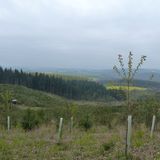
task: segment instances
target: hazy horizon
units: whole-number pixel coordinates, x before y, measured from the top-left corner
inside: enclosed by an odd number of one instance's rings
[[[5,68],[9,68],[16,69],[20,70],[21,69],[25,71],[36,71],[40,72],[43,71],[41,72],[45,71],[47,72],[54,71],[52,72],[57,71],[64,71],[62,70],[66,71],[64,70],[69,71],[106,71],[104,70],[108,71],[113,70],[114,72],[113,67],[111,68],[85,68],[81,67],[83,68],[71,67],[52,67],[48,66],[50,67],[45,66],[43,67],[44,66],[37,67],[31,66],[33,67],[29,66],[17,66],[5,65],[1,65],[0,67]],[[160,71],[160,69],[156,68],[147,68],[141,67],[140,70],[146,71],[144,70],[151,71],[149,70],[154,71]],[[126,68],[125,68],[126,70],[128,69]]]
[[[160,7],[160,1],[156,0],[154,2],[150,0],[145,1],[145,0],[140,1],[136,0],[133,1],[123,0],[71,0],[6,0],[0,2],[0,65],[3,66],[25,68],[51,68],[98,69],[112,69],[113,65],[118,63],[117,60],[117,55],[122,54],[126,57],[131,50],[136,58],[135,62],[137,62],[141,55],[147,55],[147,61],[142,68],[160,69],[159,60],[160,46],[158,42],[160,33],[160,22],[158,21],[160,14],[159,5]]]

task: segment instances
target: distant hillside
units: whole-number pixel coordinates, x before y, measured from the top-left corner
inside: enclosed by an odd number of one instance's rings
[[[154,81],[141,80],[137,80],[137,79],[133,81],[131,85],[134,87],[139,87],[143,88],[156,90],[160,90],[160,82]],[[114,86],[118,86],[116,85],[121,86],[126,86],[126,83],[122,80],[116,80],[114,81],[107,81],[103,84],[107,87]]]
[[[49,69],[40,69],[43,71],[49,71],[50,73],[54,73],[68,75],[84,77],[87,77],[93,80],[101,82],[105,82],[106,81],[119,79],[119,78],[116,73],[115,73],[113,69],[67,69],[51,68]],[[141,80],[150,80],[151,75],[154,74],[153,82],[154,81],[160,81],[160,70],[152,69],[141,69],[138,73],[135,78]]]
[[[137,71],[137,76],[136,74],[135,79],[147,81],[150,81],[151,79],[152,74],[153,76],[152,81],[155,82],[160,82],[160,70],[145,69],[141,69],[138,73]],[[102,83],[103,83],[109,80],[115,80],[119,79],[119,75],[118,77],[114,70],[103,70],[105,71],[101,71],[100,75],[99,73],[99,78],[97,80],[101,82]]]

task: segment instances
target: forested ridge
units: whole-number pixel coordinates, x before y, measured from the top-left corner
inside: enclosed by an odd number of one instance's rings
[[[10,68],[9,69],[0,67],[0,83],[3,84],[13,84],[26,86],[26,87],[34,89],[51,93],[71,99],[82,100],[80,99],[89,100],[106,100],[112,98],[118,99],[119,100],[124,99],[124,95],[123,91],[107,91],[105,87],[102,85],[93,81],[85,80],[67,80],[62,78],[62,77],[51,74],[40,73],[36,72],[34,73],[24,72],[23,70],[19,70]]]

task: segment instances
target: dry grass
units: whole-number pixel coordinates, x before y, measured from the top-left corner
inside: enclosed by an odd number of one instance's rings
[[[124,154],[125,140],[125,126],[120,126],[110,130],[103,126],[98,126],[93,128],[87,132],[85,132],[81,129],[75,129],[71,135],[69,132],[68,126],[65,126],[63,130],[63,136],[62,143],[59,145],[56,144],[56,129],[54,124],[50,124],[47,126],[43,126],[30,132],[25,132],[20,129],[14,129],[9,132],[1,129],[0,136],[0,159],[7,160],[69,160],[124,160],[125,158]],[[131,153],[130,153],[133,160],[150,160],[154,159],[156,160],[160,159],[160,153],[159,155],[160,147],[160,143],[159,132],[155,133],[154,138],[150,140],[149,134],[149,130],[143,126],[133,129],[133,135]]]

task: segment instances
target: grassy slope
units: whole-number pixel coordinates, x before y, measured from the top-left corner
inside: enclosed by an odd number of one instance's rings
[[[76,101],[68,100],[59,96],[36,90],[30,89],[26,87],[17,85],[5,84],[0,84],[0,94],[4,92],[5,91],[9,91],[13,93],[13,98],[16,98],[18,101],[18,106],[21,107],[25,108],[27,107],[31,107],[38,108],[36,107],[43,108],[52,108],[65,106],[67,102],[72,102],[75,104],[76,104],[81,107],[84,106],[91,107],[95,107],[100,106],[98,107],[105,106],[114,106],[121,105],[121,103],[117,102],[110,102],[104,103],[106,102],[101,102],[91,101],[93,102],[87,101]]]
[[[12,92],[13,96],[14,99],[15,97],[18,101],[18,104],[21,105],[33,107],[45,107],[43,108],[49,107],[60,106],[64,105],[67,100],[64,99],[64,98],[51,94],[40,91],[35,90],[31,89],[30,89],[26,87],[15,85],[4,84],[0,84],[0,93],[3,93],[4,91],[8,91]]]

